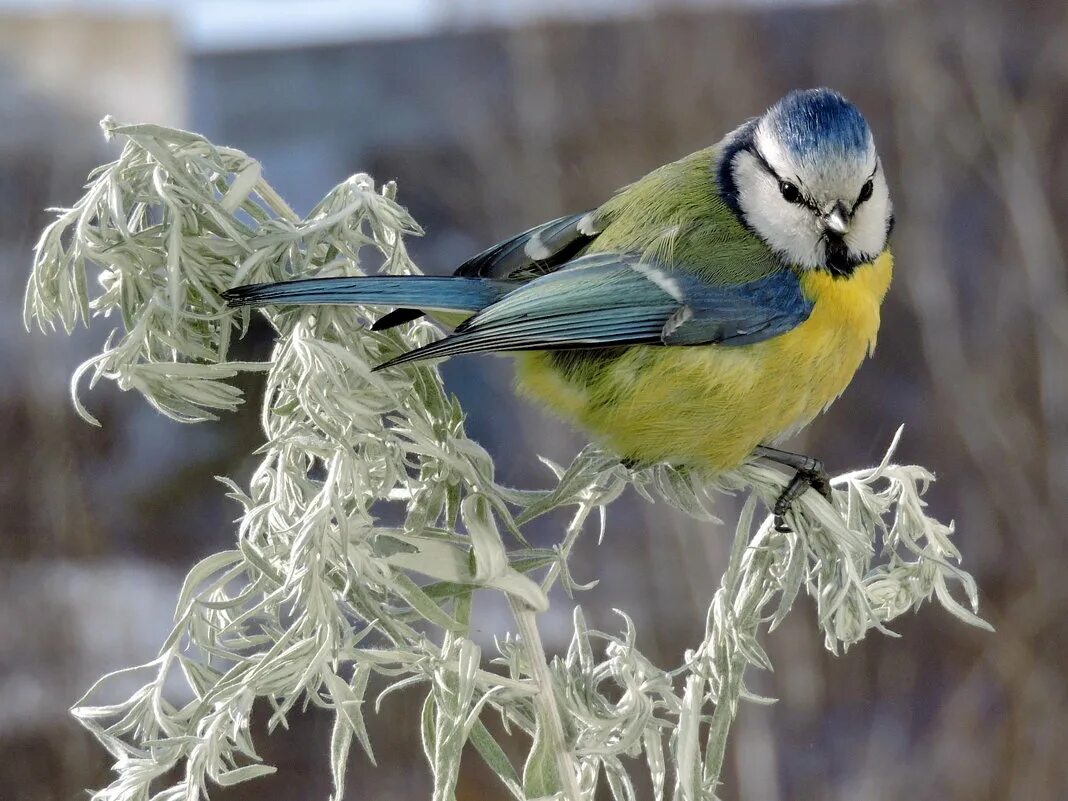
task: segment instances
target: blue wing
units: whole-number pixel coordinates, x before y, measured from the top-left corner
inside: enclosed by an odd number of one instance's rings
[[[526,283],[475,314],[442,340],[412,351],[375,368],[379,369],[416,360],[477,352],[576,349],[641,344],[678,345],[712,344],[739,345],[761,341],[788,331],[808,318],[813,305],[803,294],[797,273],[785,269],[749,283],[726,286],[709,283],[695,273],[667,267],[632,255],[599,253],[577,258],[559,270]]]
[[[559,268],[575,257],[596,238],[596,211],[567,215],[533,227],[486,249],[466,261],[457,268],[454,275],[468,278],[526,280],[549,273]],[[399,308],[378,319],[371,327],[375,330],[385,330],[424,316],[422,309]]]

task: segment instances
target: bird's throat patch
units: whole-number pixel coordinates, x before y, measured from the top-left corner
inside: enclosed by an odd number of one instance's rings
[[[837,278],[847,278],[851,276],[858,266],[866,261],[855,257],[850,254],[848,246],[840,238],[828,238],[825,244],[825,259],[824,266],[831,275]]]

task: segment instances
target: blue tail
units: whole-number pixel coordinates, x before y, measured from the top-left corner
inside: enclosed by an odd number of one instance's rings
[[[282,304],[335,305],[356,304],[414,307],[440,310],[476,312],[495,302],[518,287],[521,282],[497,279],[427,276],[380,276],[321,278],[239,286],[224,292],[223,296],[231,307]]]

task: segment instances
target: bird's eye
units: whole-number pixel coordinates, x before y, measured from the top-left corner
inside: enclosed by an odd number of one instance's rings
[[[862,187],[857,200],[858,205],[866,201],[872,197],[873,191],[873,183],[870,178]]]
[[[780,181],[779,186],[780,191],[784,199],[791,203],[798,204],[802,203],[803,199],[801,193],[795,185],[787,181]]]

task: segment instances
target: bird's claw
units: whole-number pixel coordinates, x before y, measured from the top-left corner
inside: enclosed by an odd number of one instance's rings
[[[821,470],[819,473],[815,473],[808,477],[808,484],[829,502],[833,500],[829,477],[826,472]]]
[[[776,500],[773,509],[773,521],[774,529],[781,533],[788,533],[792,531],[791,527],[786,523],[785,516],[795,501],[810,487],[815,490],[829,502],[832,501],[831,487],[829,477],[819,460],[812,460],[812,464],[797,470],[791,480]]]

